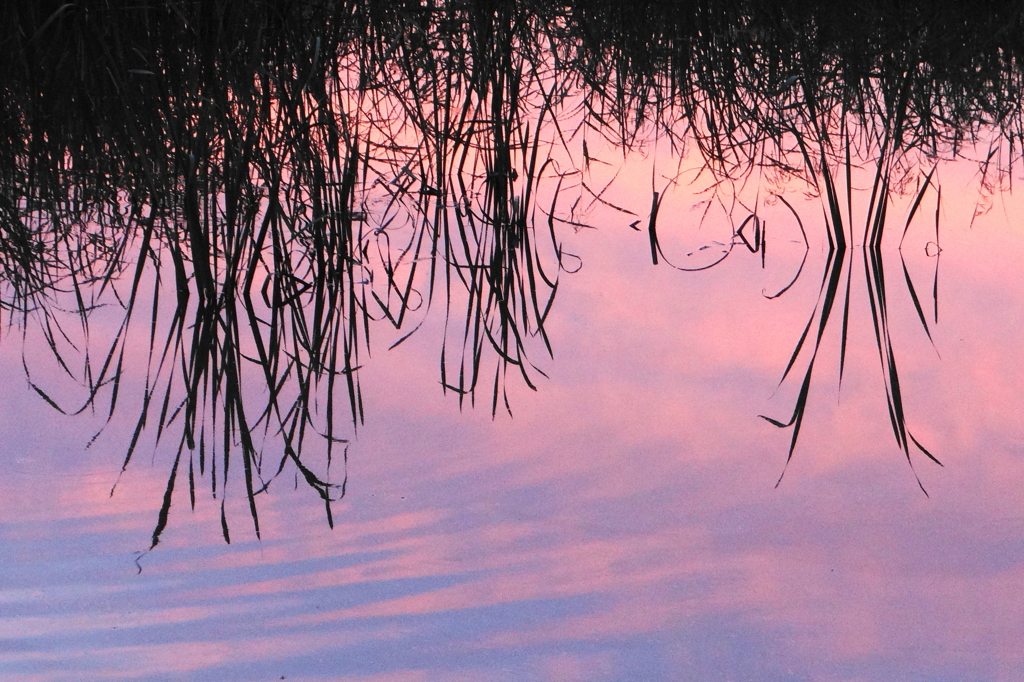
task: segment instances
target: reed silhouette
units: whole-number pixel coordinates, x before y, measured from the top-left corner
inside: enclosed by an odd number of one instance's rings
[[[810,358],[790,421],[794,453],[820,342],[841,298],[844,358],[853,252],[850,158],[873,160],[877,168],[863,235],[864,268],[894,434],[909,462],[912,444],[929,456],[907,427],[888,325],[887,292],[879,251],[894,177],[957,154],[982,138],[994,141],[988,161],[1001,172],[1018,161],[1021,139],[1021,12],[1014,3],[991,3],[982,10],[950,2],[917,4],[873,2],[821,7],[817,3],[732,1],[691,3],[350,1],[243,2],[232,0],[37,2],[13,0],[0,7],[0,307],[18,329],[38,328],[59,367],[85,390],[79,404],[65,404],[24,365],[33,391],[62,413],[100,410],[114,420],[131,338],[146,340],[144,388],[122,471],[147,435],[173,446],[174,458],[152,545],[166,526],[179,476],[187,475],[191,505],[203,476],[220,505],[224,539],[231,541],[224,500],[239,459],[254,533],[260,535],[257,497],[288,468],[318,494],[333,525],[331,503],[345,494],[346,476],[330,473],[364,418],[359,370],[370,350],[370,329],[390,324],[407,339],[436,308],[446,321],[439,366],[442,386],[472,404],[483,385],[492,412],[510,408],[506,385],[517,376],[532,389],[540,370],[530,358],[553,352],[545,330],[562,274],[579,266],[559,240],[564,190],[590,161],[584,134],[599,134],[628,152],[656,134],[680,150],[694,147],[717,177],[738,179],[764,168],[801,178],[823,195],[831,249],[817,306],[784,373],[786,378],[811,338]],[[101,305],[121,310],[114,338],[99,350],[90,346],[91,320]],[[760,217],[745,216],[733,242],[764,253]],[[653,261],[667,260],[659,242],[656,192],[647,224]],[[905,279],[926,329],[924,308],[908,274]],[[845,167],[846,218],[838,178]]]

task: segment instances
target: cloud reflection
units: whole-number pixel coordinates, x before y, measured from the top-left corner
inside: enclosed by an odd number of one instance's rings
[[[970,229],[952,219],[945,243],[941,320],[935,332],[940,362],[912,326],[898,331],[909,406],[947,467],[923,474],[932,499],[921,496],[893,444],[878,386],[877,358],[852,346],[841,393],[832,367],[821,371],[804,442],[780,488],[775,488],[787,441],[755,415],[789,397],[775,385],[811,302],[801,282],[785,300],[765,301],[757,259],[729,261],[728,268],[691,278],[649,266],[635,234],[576,235],[585,267],[559,297],[569,314],[550,323],[556,359],[538,393],[513,396],[514,418],[466,412],[439,397],[430,340],[413,339],[366,368],[368,423],[351,460],[352,489],[331,533],[319,521],[322,508],[284,486],[267,496],[262,519],[268,540],[222,545],[215,506],[201,501],[190,520],[185,495],[175,497],[176,522],[136,576],[133,551],[145,548],[153,511],[149,492],[161,490],[162,470],[141,468],[111,500],[106,472],[82,490],[60,478],[56,491],[28,486],[0,491],[5,575],[0,671],[14,679],[167,679],[364,679],[378,682],[435,680],[834,679],[1016,679],[1024,630],[1024,524],[1022,368],[1013,360],[1024,323],[1004,311],[1021,309],[1024,287],[1006,286],[1021,271],[1019,234],[987,218]],[[59,560],[39,571],[32,555]],[[57,464],[63,453],[39,452]]]

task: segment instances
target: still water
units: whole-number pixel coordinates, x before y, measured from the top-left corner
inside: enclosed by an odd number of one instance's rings
[[[546,2],[0,2],[0,507],[0,679],[21,682],[77,680],[659,681],[694,680],[1024,681],[1024,465],[1024,366],[1019,360],[1024,290],[1021,178],[1023,25],[1017,5],[758,2],[668,3]]]
[[[828,254],[820,198],[790,193],[808,232],[804,273],[782,298],[766,298],[790,282],[804,252],[799,232],[778,202],[764,208],[769,231],[766,258],[739,247],[717,267],[691,274],[652,264],[648,236],[614,211],[587,216],[596,229],[568,230],[562,240],[583,266],[563,279],[548,327],[554,358],[538,357],[537,392],[509,381],[511,415],[443,396],[436,366],[442,319],[428,318],[417,335],[388,352],[392,338],[378,337],[361,371],[366,420],[349,449],[347,495],[333,508],[335,528],[328,529],[321,502],[301,483],[279,482],[260,499],[261,541],[246,527],[244,494],[229,495],[228,508],[239,519],[229,546],[222,539],[218,504],[203,496],[190,513],[186,487],[176,490],[169,524],[156,548],[146,553],[167,481],[168,459],[141,450],[110,496],[124,459],[123,437],[84,447],[104,417],[62,418],[26,387],[16,332],[1,344],[5,458],[0,496],[0,677],[6,680],[366,680],[371,682],[681,680],[1024,680],[1024,366],[1018,356],[1024,332],[1024,211],[1019,192],[979,192],[975,161],[940,165],[941,255],[933,254],[935,195],[922,200],[929,216],[912,224],[901,251],[930,325],[929,343],[902,275],[897,247],[914,189],[893,198],[884,246],[890,329],[908,427],[943,467],[912,451],[913,470],[893,438],[863,272],[853,274],[843,381],[839,387],[840,322],[830,322],[818,352],[799,441],[787,466],[790,435],[758,416],[789,420],[807,356],[780,387],[779,381],[817,301]],[[662,248],[680,260],[697,249],[671,237],[704,197],[683,183],[665,196],[659,219]],[[650,169],[627,170],[607,200],[643,215],[650,202]],[[733,226],[711,219],[697,232],[683,230],[692,244],[729,243]],[[938,266],[937,305],[930,295]]]

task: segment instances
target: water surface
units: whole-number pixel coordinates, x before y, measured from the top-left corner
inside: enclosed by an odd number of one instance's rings
[[[970,128],[994,121],[962,102],[1012,101],[1012,82],[935,76],[944,62],[895,51],[855,89],[832,92],[836,73],[811,67],[855,64],[822,22],[820,55],[801,42],[791,55],[756,8],[728,32],[672,24],[708,57],[685,106],[640,123],[581,82],[560,82],[518,42],[543,12],[460,14],[477,35],[498,36],[473,58],[506,71],[430,72],[416,34],[445,37],[445,29],[414,12],[380,18],[379,33],[350,43],[424,58],[408,75],[397,56],[373,91],[338,35],[297,33],[258,70],[275,106],[246,123],[239,53],[219,44],[217,75],[182,67],[180,84],[161,70],[173,52],[112,77],[206,93],[184,103],[146,84],[123,100],[139,126],[165,119],[193,136],[111,136],[110,149],[162,140],[166,175],[74,148],[67,157],[103,170],[94,186],[71,165],[57,186],[71,193],[107,188],[98,211],[62,219],[12,170],[3,187],[22,200],[3,216],[7,312],[2,355],[4,474],[0,492],[0,674],[4,679],[275,680],[1019,680],[1023,669],[1024,378],[1018,358],[1024,271],[1018,162],[995,125],[972,143]],[[88,282],[89,325],[78,323],[76,250],[54,245],[53,288],[33,299],[17,225],[46,247],[64,219],[124,250],[98,258],[118,275]],[[766,147],[724,135],[720,151],[696,144],[712,111],[739,120],[768,105],[762,125],[792,124]],[[631,39],[567,12],[550,21],[576,50],[577,30],[628,54]],[[276,472],[303,409],[311,430],[337,428],[329,468],[321,438]],[[323,142],[346,126],[322,121],[296,136],[287,102],[358,119],[351,137]],[[313,72],[330,45],[341,46],[331,93],[293,87],[296,63]],[[719,56],[765,58],[747,65],[714,108]],[[253,423],[268,401],[269,367],[296,411]],[[248,150],[285,149],[282,167],[232,156],[249,130],[260,140]],[[108,410],[113,375],[92,387],[108,348],[117,348],[118,407]],[[918,106],[936,92],[952,113],[938,134]],[[358,388],[325,389],[331,347]],[[415,120],[457,111],[467,101],[459,136]],[[119,335],[139,261],[140,301],[133,334]],[[47,30],[75,31],[93,21],[57,7]],[[418,83],[433,100],[394,99],[395,73]],[[265,360],[244,321],[251,311],[254,329],[284,342]],[[320,383],[306,395],[286,368],[290,357]],[[737,234],[750,214],[766,227],[764,242]],[[224,119],[208,112],[221,104],[209,77],[239,109]],[[153,403],[140,445],[125,457],[148,399]],[[628,145],[614,122],[598,103],[637,127]],[[16,171],[62,157],[12,155]],[[878,96],[859,113],[848,110],[850,91]],[[255,238],[267,215],[284,247]],[[786,423],[800,405],[799,438],[760,416]],[[503,76],[537,72],[517,94]],[[213,251],[197,253],[198,225],[207,226]],[[557,111],[541,95],[569,83]],[[91,361],[62,370],[53,351]],[[876,177],[891,190],[872,205]],[[237,420],[222,450],[223,417]],[[146,222],[159,228],[146,256]],[[175,401],[161,414],[164,381]],[[157,373],[165,338],[172,359]],[[864,227],[883,225],[873,246]],[[232,357],[248,374],[231,378]],[[409,34],[387,34],[399,19]],[[734,155],[759,161],[730,167]]]

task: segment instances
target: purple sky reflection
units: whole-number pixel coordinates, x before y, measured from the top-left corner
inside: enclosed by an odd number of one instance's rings
[[[157,551],[135,558],[146,547],[166,480],[167,462],[144,451],[109,497],[123,454],[115,448],[82,450],[87,429],[54,413],[23,388],[15,344],[5,342],[3,438],[11,453],[0,499],[0,676],[12,680],[119,679],[172,680],[371,680],[375,682],[474,680],[1020,680],[1024,631],[1024,369],[1016,354],[1024,331],[1023,234],[1006,216],[1023,215],[1016,195],[971,223],[974,204],[963,173],[952,168],[944,177],[939,312],[932,349],[919,325],[896,258],[887,261],[892,327],[910,425],[946,467],[916,457],[914,467],[931,497],[922,494],[890,430],[863,282],[855,278],[846,374],[839,390],[837,323],[822,346],[803,434],[779,487],[790,438],[757,416],[786,417],[796,393],[792,378],[776,387],[814,303],[823,263],[820,209],[806,222],[812,246],[805,275],[781,300],[761,296],[785,282],[800,254],[782,245],[763,271],[759,257],[738,249],[720,267],[694,275],[651,266],[646,234],[612,222],[565,238],[584,267],[564,280],[549,327],[555,354],[536,392],[512,388],[513,415],[490,416],[486,403],[464,412],[438,386],[436,322],[392,352],[378,351],[363,373],[368,422],[350,452],[349,491],[330,532],[315,497],[280,480],[263,500],[263,542],[253,541],[239,494],[235,544],[220,541],[219,510],[206,494],[189,513],[186,487],[177,491],[170,525]],[[907,267],[930,288],[926,230],[908,237]],[[651,176],[636,172],[638,192],[649,191]]]

